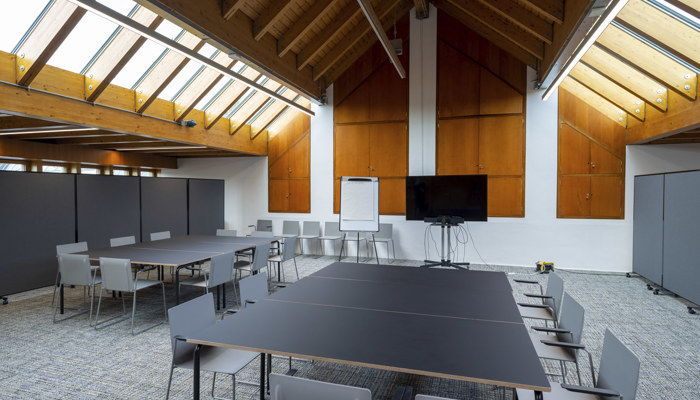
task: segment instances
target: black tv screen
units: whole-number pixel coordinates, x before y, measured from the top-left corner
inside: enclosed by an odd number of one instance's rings
[[[467,221],[487,221],[487,175],[445,175],[441,176],[406,176],[406,220],[423,220],[427,218],[448,217],[460,217]]]

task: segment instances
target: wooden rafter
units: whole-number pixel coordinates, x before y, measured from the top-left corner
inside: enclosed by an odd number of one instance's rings
[[[26,140],[47,140],[62,139],[75,138],[96,139],[101,137],[113,135],[113,133],[105,133],[109,131],[99,130],[93,130],[89,131],[57,132],[28,133],[20,135],[5,136],[13,139]]]
[[[444,11],[481,36],[488,39],[495,45],[524,63],[530,66],[535,66],[537,59],[531,54],[527,52],[500,34],[494,31],[489,27],[465,12],[455,6],[448,0],[435,0],[436,7]]]
[[[581,61],[587,65],[595,69],[609,79],[624,87],[630,92],[635,94],[648,103],[661,111],[666,111],[668,104],[668,89],[664,86],[655,81],[644,73],[632,67],[622,60],[614,56],[595,44],[589,50],[583,57]]]
[[[265,113],[268,115],[261,115],[255,122],[255,126],[251,128],[257,132],[261,132],[267,129],[283,114],[287,112],[291,112],[290,107],[278,102],[279,103],[274,104],[275,108],[271,107]],[[310,107],[310,102],[306,99],[299,96],[295,101],[299,102],[303,105],[309,105]]]
[[[492,9],[492,11],[500,15],[506,19],[511,23],[516,25],[530,34],[551,45],[552,35],[552,22],[548,21],[529,11],[511,0],[479,0],[480,3]]]
[[[92,102],[96,101],[117,75],[148,39],[120,26],[116,35],[87,70],[85,74],[85,86],[86,100]],[[155,30],[164,19],[147,9],[139,6],[131,18],[136,22]]]
[[[534,9],[544,17],[551,21],[559,24],[563,23],[564,17],[564,0],[516,0],[520,3]]]
[[[36,128],[49,128],[53,127],[60,128],[64,128],[66,125],[54,122],[35,119],[18,116],[12,115],[0,118],[0,133],[4,130],[16,130]]]
[[[562,82],[558,88],[566,90],[600,112],[608,118],[614,121],[623,127],[627,127],[627,120],[628,116],[626,112],[580,83],[570,77],[566,77]]]
[[[298,70],[303,70],[319,52],[349,23],[361,15],[361,11],[359,7],[355,2],[351,1],[342,8],[341,10],[297,55]]]
[[[700,19],[700,0],[665,0],[682,10],[692,15],[696,18]]]
[[[96,137],[71,137],[48,139],[51,143],[58,144],[69,144],[92,145],[98,147],[100,147],[104,145],[133,142],[156,142],[160,141],[156,139],[133,136],[125,134],[109,134]]]
[[[215,98],[212,101],[205,111],[205,128],[209,129],[217,123],[233,105],[239,101],[246,92],[248,88],[247,86],[237,81],[233,81]],[[252,68],[246,68],[240,73],[250,79],[256,81],[261,77],[261,74]]]
[[[176,122],[180,122],[184,120],[194,108],[197,103],[223,78],[223,75],[216,71],[208,68],[204,68],[195,75],[190,82],[174,100],[174,113]],[[225,66],[229,69],[233,67],[236,61],[230,59],[226,54],[220,52],[214,56],[214,61]]]
[[[628,63],[643,71],[668,87],[693,100],[697,98],[697,75],[694,71],[670,58],[656,49],[629,34],[616,26],[610,25],[598,39],[597,44],[603,46],[611,52],[624,59]],[[654,98],[651,104],[657,104],[665,110],[665,106]],[[642,97],[648,98],[645,94],[637,93]],[[654,88],[653,93],[657,92],[659,88]],[[588,58],[588,53],[583,58]]]
[[[165,147],[179,147],[187,149],[192,149],[193,146],[174,142],[164,141],[130,141],[132,142],[116,143],[108,143],[101,147],[108,149],[116,149],[124,151],[130,151],[139,150],[146,151],[143,149],[155,149]]]
[[[245,0],[222,0],[222,15],[225,20],[229,20],[240,8],[245,2]]]
[[[642,121],[645,119],[646,103],[641,99],[615,83],[583,63],[578,63],[568,75],[625,111],[630,115]]]
[[[231,127],[230,134],[232,135],[236,133],[244,126],[249,126],[247,124],[251,117],[255,115],[267,102],[269,99],[264,93],[256,92],[253,96],[246,101],[230,118],[230,123]],[[269,79],[263,86],[273,91],[277,91],[281,88],[280,84]]]
[[[318,0],[305,12],[302,15],[286,32],[284,32],[278,40],[278,46],[279,56],[281,57],[285,56],[312,27],[317,24],[326,13],[330,10],[332,6],[336,4],[339,0]]]
[[[413,0],[413,2],[416,12],[416,18],[420,19],[424,19],[429,17],[429,8],[428,1],[426,0]]]
[[[84,9],[78,7],[64,0],[60,0],[53,3],[31,33],[21,45],[17,52],[16,65],[16,83],[22,86],[29,86],[49,60],[86,13]]]
[[[164,54],[136,87],[135,92],[135,110],[139,113],[144,113],[157,97],[168,85],[185,67],[189,63],[189,59],[171,50],[166,50]],[[206,42],[189,33],[185,32],[177,40],[177,42],[194,51],[199,51]]]
[[[617,16],[617,20],[640,35],[656,43],[675,55],[700,68],[700,47],[696,45],[700,42],[700,32],[677,19],[641,0],[631,0]]]
[[[272,0],[267,6],[261,14],[254,22],[253,32],[255,40],[259,41],[280,18],[290,6],[294,2],[291,0]]]

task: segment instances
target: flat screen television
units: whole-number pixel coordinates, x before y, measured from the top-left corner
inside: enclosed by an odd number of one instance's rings
[[[440,176],[406,176],[406,220],[422,220],[440,217],[460,217],[467,221],[487,221],[487,175],[444,175]]]

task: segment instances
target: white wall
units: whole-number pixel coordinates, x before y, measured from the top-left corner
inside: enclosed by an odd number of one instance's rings
[[[474,222],[467,224],[474,242],[466,246],[459,245],[458,259],[476,263],[531,266],[538,260],[552,261],[560,268],[612,271],[632,271],[632,239],[633,175],[695,169],[700,169],[700,145],[627,146],[625,220],[556,219],[557,122],[557,99],[554,95],[546,102],[541,101],[542,91],[529,88],[527,95],[526,152],[526,206],[524,218],[490,218],[488,222]],[[316,114],[311,120],[311,214],[284,214],[267,212],[267,158],[195,159],[181,159],[177,170],[163,170],[163,175],[226,179],[225,221],[227,227],[245,232],[258,219],[272,219],[274,232],[280,232],[283,219],[330,221],[338,220],[332,212],[333,196],[333,120],[332,105],[312,107]],[[432,10],[430,20],[411,20],[411,52],[420,52],[421,57],[411,57],[409,101],[412,114],[409,121],[409,166],[412,174],[433,173],[435,168],[434,145],[435,63],[425,57],[434,57],[436,23],[433,19],[437,14]],[[393,223],[398,258],[424,260],[424,236],[426,224],[416,221],[407,221],[402,216],[382,216],[380,221]],[[534,81],[534,71],[528,70],[528,82]],[[431,258],[436,258],[436,249],[431,245]],[[435,239],[439,244],[439,230],[434,229]],[[328,104],[333,104],[330,87]],[[417,110],[423,110],[422,116],[414,115]]]

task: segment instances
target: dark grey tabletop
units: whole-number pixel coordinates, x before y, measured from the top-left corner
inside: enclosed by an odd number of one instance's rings
[[[412,373],[543,391],[549,391],[549,384],[522,320],[513,318],[512,312],[517,311],[508,282],[498,284],[498,275],[484,275],[478,271],[457,271],[434,269],[411,275],[417,268],[353,264],[353,273],[340,273],[349,269],[341,263],[335,263],[220,322],[188,338],[189,342],[320,360]],[[478,293],[456,286],[453,272],[461,274],[459,279],[470,283],[469,275],[478,276],[491,283],[495,289],[482,288]],[[492,299],[492,307],[481,299]],[[444,284],[440,293],[440,282]]]

